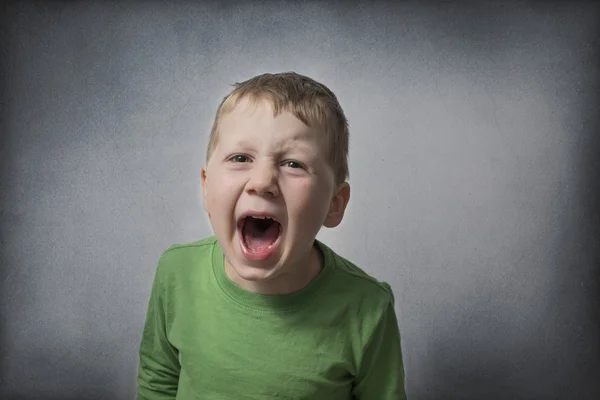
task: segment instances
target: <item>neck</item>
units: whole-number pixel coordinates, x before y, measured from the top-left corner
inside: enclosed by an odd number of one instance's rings
[[[314,243],[309,252],[293,266],[286,266],[284,271],[276,276],[267,280],[255,281],[249,281],[240,277],[231,266],[226,258],[225,261],[225,272],[230,279],[239,286],[253,293],[269,296],[284,295],[293,293],[301,290],[305,287],[317,277],[321,271],[324,263],[322,254]]]

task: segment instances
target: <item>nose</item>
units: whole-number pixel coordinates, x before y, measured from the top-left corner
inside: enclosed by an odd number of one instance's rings
[[[246,191],[251,194],[256,194],[262,196],[270,196],[275,197],[279,195],[279,188],[277,182],[277,175],[278,171],[276,167],[255,162],[255,164],[246,187]]]

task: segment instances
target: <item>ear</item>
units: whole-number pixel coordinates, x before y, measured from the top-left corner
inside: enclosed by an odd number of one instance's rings
[[[350,185],[346,182],[342,182],[338,187],[331,201],[330,208],[325,220],[324,225],[325,227],[332,228],[338,226],[341,222],[344,216],[345,210],[350,198]]]
[[[204,209],[208,212],[207,207],[207,198],[206,187],[207,171],[207,167],[208,166],[204,165],[201,170],[202,195],[203,205]]]

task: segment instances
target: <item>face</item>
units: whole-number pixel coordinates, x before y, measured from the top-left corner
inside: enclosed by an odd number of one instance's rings
[[[265,100],[253,104],[243,98],[232,112],[221,116],[217,144],[202,173],[204,207],[207,212],[215,235],[224,252],[226,268],[235,275],[237,283],[248,288],[262,287],[266,293],[269,286],[284,285],[286,281],[297,280],[311,262],[315,237],[322,226],[334,227],[340,223],[349,197],[349,187],[346,183],[336,186],[333,172],[324,155],[325,138],[318,131],[311,129],[289,112],[284,111],[274,117],[272,106]]]

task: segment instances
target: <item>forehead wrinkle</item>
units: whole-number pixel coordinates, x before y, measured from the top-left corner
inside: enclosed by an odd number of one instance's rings
[[[303,151],[304,150],[311,150],[311,142],[317,138],[312,137],[312,133],[309,134],[297,132],[298,133],[293,133],[291,137],[285,137],[278,139],[274,146],[279,152],[284,153],[288,153],[297,150]]]

